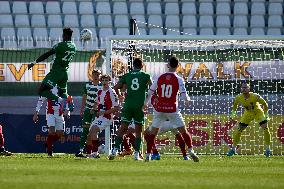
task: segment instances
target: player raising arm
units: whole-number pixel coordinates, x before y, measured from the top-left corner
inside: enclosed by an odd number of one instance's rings
[[[39,95],[51,100],[55,100],[61,103],[62,101],[61,97],[66,99],[68,95],[67,94],[67,89],[68,73],[69,65],[73,58],[77,50],[75,44],[71,41],[73,30],[69,28],[64,28],[62,37],[64,42],[59,42],[58,44],[54,45],[52,49],[42,55],[37,59],[33,62],[28,65],[28,69],[31,69],[36,63],[41,62],[48,58],[50,56],[55,54],[55,56],[52,67],[50,71],[46,76],[42,82],[38,91]],[[53,94],[51,91],[52,88],[56,86],[57,85],[59,91],[58,94]]]
[[[150,99],[153,93],[157,92],[157,100],[155,108],[154,113],[151,132],[148,137],[147,146],[146,161],[150,160],[151,151],[154,145],[155,138],[160,128],[164,127],[163,123],[168,120],[173,129],[177,129],[183,138],[188,148],[189,155],[195,162],[199,162],[199,157],[195,154],[193,150],[192,139],[191,135],[186,129],[184,120],[178,108],[178,101],[177,103],[178,92],[182,93],[181,94],[181,99],[185,101],[190,101],[189,96],[187,95],[183,79],[177,75],[176,70],[179,64],[179,60],[175,57],[171,57],[168,66],[169,71],[165,73],[158,77],[158,78],[149,89],[148,94],[146,101],[146,105]]]
[[[267,125],[268,120],[269,122],[268,111],[268,105],[266,101],[258,94],[251,92],[250,91],[250,87],[248,83],[242,83],[241,86],[241,94],[235,97],[232,110],[231,117],[233,119],[236,115],[236,111],[240,103],[244,107],[244,112],[240,119],[239,125],[233,134],[233,144],[231,149],[227,154],[227,156],[232,156],[236,154],[236,148],[240,141],[241,135],[243,131],[244,130],[245,130],[252,120],[254,120],[259,123],[260,127],[262,128],[264,132],[265,154],[266,157],[270,157],[270,149],[271,137],[269,129]],[[263,108],[261,106],[262,104]]]
[[[64,135],[65,127],[65,121],[63,116],[63,112],[66,108],[67,112],[72,111],[74,107],[72,98],[68,96],[66,107],[64,107],[55,100],[46,99],[45,97],[39,97],[36,108],[36,110],[33,116],[33,120],[36,124],[38,121],[38,115],[43,102],[47,100],[46,109],[46,118],[48,129],[48,136],[45,145],[48,156],[53,156],[53,144],[58,140]],[[50,91],[54,94],[58,94],[58,90],[56,86]]]

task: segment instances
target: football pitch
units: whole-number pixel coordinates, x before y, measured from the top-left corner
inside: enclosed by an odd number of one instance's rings
[[[35,188],[46,189],[79,189],[84,188],[101,189],[110,188],[115,189],[119,188],[123,189],[130,188],[156,189],[187,188],[197,189],[202,188],[212,188],[216,189],[223,188],[233,189],[254,188],[260,189],[275,188],[284,188],[284,157],[280,156],[272,156],[270,159],[263,156],[235,156],[229,158],[225,156],[201,156],[199,164],[192,161],[185,161],[176,156],[162,156],[162,160],[149,162],[139,161],[134,161],[132,157],[118,158],[112,161],[108,160],[106,156],[103,156],[99,159],[86,159],[74,158],[74,155],[68,154],[58,154],[51,158],[48,157],[44,154],[15,154],[14,156],[8,157],[0,156],[0,189],[20,188],[29,189]]]

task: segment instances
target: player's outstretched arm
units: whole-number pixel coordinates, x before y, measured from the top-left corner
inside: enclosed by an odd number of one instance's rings
[[[28,69],[30,70],[36,63],[44,61],[46,59],[50,56],[54,54],[55,54],[55,50],[53,49],[51,49],[51,50],[43,54],[39,57],[33,62],[28,65]]]

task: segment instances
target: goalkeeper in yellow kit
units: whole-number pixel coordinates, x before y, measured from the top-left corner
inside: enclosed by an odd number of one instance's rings
[[[258,94],[256,93],[250,92],[250,87],[248,83],[242,83],[241,88],[241,94],[235,97],[232,110],[231,117],[233,119],[236,115],[236,111],[240,103],[244,107],[244,112],[240,119],[239,125],[233,134],[233,145],[231,149],[227,154],[227,156],[232,156],[236,154],[236,148],[240,141],[241,135],[244,129],[249,125],[252,120],[254,120],[259,123],[260,127],[262,128],[264,132],[265,154],[266,157],[270,157],[270,147],[271,137],[269,129],[267,123],[269,121],[268,110],[268,105],[266,101]],[[262,104],[263,108],[261,106]]]

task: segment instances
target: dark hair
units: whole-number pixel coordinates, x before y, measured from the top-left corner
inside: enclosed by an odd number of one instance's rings
[[[179,64],[179,62],[178,58],[177,58],[173,56],[173,57],[170,58],[169,63],[171,68],[177,68]]]
[[[140,70],[143,66],[143,62],[141,58],[135,58],[133,62],[134,69],[135,68],[139,68]]]
[[[110,75],[106,74],[102,74],[104,75],[101,75],[100,79],[107,78],[110,82],[111,80],[111,79]]]
[[[63,34],[64,34],[69,37],[71,38],[72,36],[73,30],[71,28],[67,27],[63,29]]]
[[[97,69],[94,69],[92,72],[92,74],[99,73],[97,74],[101,74],[101,71]]]

